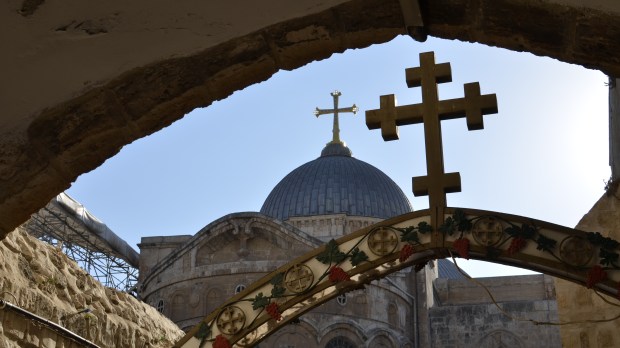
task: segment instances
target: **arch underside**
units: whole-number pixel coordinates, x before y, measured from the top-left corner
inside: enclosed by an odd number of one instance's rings
[[[601,293],[617,297],[620,278],[618,242],[597,233],[585,232],[529,218],[489,211],[446,207],[441,226],[430,226],[431,214],[429,210],[418,211],[387,220],[330,242],[292,261],[258,281],[214,311],[177,343],[176,347],[210,347],[218,336],[242,347],[252,346],[302,314],[343,293],[362,288],[366,284],[407,267],[422,267],[430,260],[448,257],[452,255],[520,267],[566,279],[575,283],[594,288]]]
[[[355,0],[336,4],[316,14],[310,10],[286,20],[274,21],[259,29],[209,46],[198,35],[194,54],[184,52],[163,57],[152,57],[151,63],[140,65],[112,76],[100,76],[97,84],[90,84],[91,78],[74,76],[80,87],[69,93],[73,99],[48,102],[35,99],[27,106],[36,110],[6,116],[11,127],[5,128],[0,147],[0,238],[20,224],[57,194],[67,188],[81,174],[92,170],[117,153],[122,146],[163,128],[197,107],[204,107],[250,85],[266,80],[279,70],[293,70],[315,60],[324,59],[335,53],[385,42],[405,32],[400,4],[395,0]],[[605,11],[602,7],[569,5],[551,1],[499,0],[490,1],[468,0],[419,1],[425,28],[430,36],[479,43],[546,56],[600,70],[613,76],[620,76],[620,11]],[[89,40],[94,47],[115,35],[114,28],[105,28],[96,35],[90,35]],[[32,12],[22,13],[29,21],[47,20],[45,11],[37,12],[36,5]],[[23,81],[25,85],[41,85],[49,82],[48,90],[59,88],[57,80]],[[135,52],[125,52],[130,62],[133,53],[144,51],[149,41],[132,42]],[[88,61],[77,49],[73,58],[77,61]],[[160,41],[158,45],[172,45],[176,43]],[[44,57],[36,57],[35,61],[45,63]],[[120,17],[128,23],[134,18]]]

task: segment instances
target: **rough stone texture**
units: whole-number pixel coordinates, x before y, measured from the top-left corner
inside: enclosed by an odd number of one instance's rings
[[[0,297],[20,307],[55,323],[59,324],[102,347],[168,347],[182,336],[182,331],[166,318],[162,316],[153,308],[124,293],[103,286],[91,277],[58,249],[35,239],[26,233],[18,229],[0,243],[0,257],[3,261],[0,265]],[[75,343],[59,335],[34,321],[30,321],[8,309],[0,310],[0,347],[78,347]],[[90,308],[92,313],[71,315],[84,308]]]
[[[439,348],[474,347],[485,348],[505,346],[518,348],[533,347],[561,347],[559,330],[556,326],[536,325],[532,322],[517,320],[507,317],[492,302],[482,288],[466,279],[438,279],[434,281],[437,300],[436,306],[429,309],[429,319],[431,342],[429,346]],[[552,278],[545,275],[484,278],[477,279],[490,290],[504,311],[516,318],[524,318],[548,322],[557,322],[558,317]]]
[[[279,69],[294,69],[314,60],[327,58],[334,53],[384,42],[403,32],[402,15],[397,1],[363,0],[308,3],[306,7],[274,12],[274,17],[262,16],[259,23],[251,11],[242,6],[235,8],[242,20],[234,23],[251,23],[243,28],[197,19],[178,19],[169,11],[179,6],[176,1],[155,7],[144,15],[139,11],[115,11],[114,5],[86,6],[78,2],[70,11],[55,2],[34,1],[10,2],[0,15],[8,29],[1,31],[6,36],[8,53],[2,57],[18,65],[33,62],[25,70],[6,63],[7,72],[20,72],[19,78],[5,78],[0,101],[9,111],[4,113],[0,122],[3,131],[0,146],[0,237],[9,232],[69,185],[80,174],[93,169],[118,152],[123,145],[165,127],[196,107],[206,106],[252,84],[265,80]],[[609,1],[595,1],[473,0],[421,1],[423,15],[429,35],[482,43],[547,56],[601,70],[613,76],[620,76],[620,5]],[[57,56],[45,54],[50,46],[61,55],[87,48],[85,55],[71,57],[84,65],[71,64],[60,70],[44,65]],[[150,20],[138,32],[153,34],[133,37],[119,30],[130,23],[140,22],[144,16]],[[14,30],[18,26],[24,36],[35,31],[41,41],[29,45]],[[128,61],[107,61],[106,52],[117,52],[116,43]],[[48,74],[57,70],[68,79],[61,85]],[[231,11],[235,4],[206,12],[217,18],[218,11]],[[196,25],[176,31],[174,20]],[[260,6],[278,8],[277,3],[265,2]],[[150,46],[161,48],[162,52],[151,52]],[[212,33],[220,40],[208,39]],[[193,35],[194,28],[203,35]],[[23,90],[14,87],[18,82]],[[181,42],[187,46],[176,47]]]
[[[620,180],[620,79],[616,78],[610,77],[609,82],[609,108],[610,148],[609,152],[610,156],[610,164],[612,172],[611,178],[613,181]]]
[[[556,279],[556,288],[559,314],[562,321],[575,321],[579,324],[567,325],[561,327],[562,342],[565,347],[589,348],[616,347],[620,344],[620,324],[617,320],[600,323],[585,323],[584,320],[595,320],[613,318],[618,315],[618,307],[607,304],[602,300],[591,290],[561,279]],[[602,235],[620,240],[620,190],[616,182],[581,220],[575,228],[585,231],[600,232]],[[610,302],[617,303],[616,299],[606,297]]]

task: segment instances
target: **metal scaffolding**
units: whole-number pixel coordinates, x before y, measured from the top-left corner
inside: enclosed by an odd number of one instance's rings
[[[39,239],[59,248],[92,276],[105,286],[136,295],[136,286],[138,275],[138,253],[117,236],[104,224],[91,215],[82,205],[68,196],[62,193],[31,217],[22,227],[32,235]]]

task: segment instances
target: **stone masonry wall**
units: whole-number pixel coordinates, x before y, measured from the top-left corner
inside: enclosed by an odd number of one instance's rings
[[[565,347],[586,348],[593,348],[616,347],[620,346],[620,322],[617,320],[599,323],[584,323],[583,320],[598,320],[616,317],[618,313],[618,307],[604,303],[593,291],[582,286],[560,279],[556,279],[556,288],[559,314],[561,322],[572,321],[580,322],[579,324],[565,325],[561,327],[562,342]],[[576,226],[577,229],[589,232],[599,232],[605,236],[620,240],[620,191],[617,184],[612,184],[609,191],[605,194],[601,198]],[[617,299],[608,298],[611,302],[618,303]]]
[[[472,347],[481,348],[505,346],[518,348],[535,347],[561,347],[559,330],[556,326],[536,325],[531,322],[514,318],[526,318],[539,321],[554,322],[558,321],[557,304],[554,297],[552,278],[544,275],[525,276],[482,278],[477,279],[486,285],[505,312],[509,313],[513,318],[508,317],[495,306],[481,287],[467,280],[437,279],[435,285],[436,305],[430,308],[428,313],[431,336],[431,347],[442,348]]]
[[[153,308],[139,301],[128,294],[104,287],[91,277],[58,249],[35,239],[18,228],[0,243],[0,257],[3,261],[0,265],[0,298],[64,327],[102,347],[168,347],[183,336],[182,331]],[[79,347],[80,345],[55,333],[37,322],[29,320],[9,309],[0,309],[0,348],[9,347]],[[84,308],[92,309],[90,313],[74,314]]]

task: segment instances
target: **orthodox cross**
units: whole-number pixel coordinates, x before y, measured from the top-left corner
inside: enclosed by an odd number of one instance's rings
[[[340,139],[339,132],[340,134],[339,125],[339,112],[351,112],[355,115],[358,110],[357,106],[354,103],[352,107],[344,108],[338,108],[338,99],[342,92],[336,91],[332,92],[331,94],[333,98],[334,105],[334,109],[320,109],[317,107],[314,112],[314,114],[317,118],[321,115],[326,114],[334,114],[333,125],[333,137],[331,143],[343,143]]]
[[[427,176],[413,177],[413,192],[415,196],[429,195],[429,208],[433,211],[431,225],[435,227],[444,220],[443,213],[446,203],[446,193],[460,192],[460,173],[445,173],[443,159],[441,128],[441,121],[445,120],[465,117],[469,131],[483,128],[483,115],[494,113],[498,112],[495,94],[481,95],[479,83],[469,83],[464,85],[464,97],[439,101],[437,83],[451,82],[451,69],[449,63],[436,64],[433,52],[420,53],[420,67],[406,69],[406,80],[408,88],[421,87],[422,93],[422,103],[402,106],[396,106],[396,99],[394,95],[385,95],[380,97],[380,109],[366,111],[366,123],[369,129],[381,129],[382,136],[386,141],[398,139],[398,130],[396,126],[423,123],[424,128],[427,171]]]

